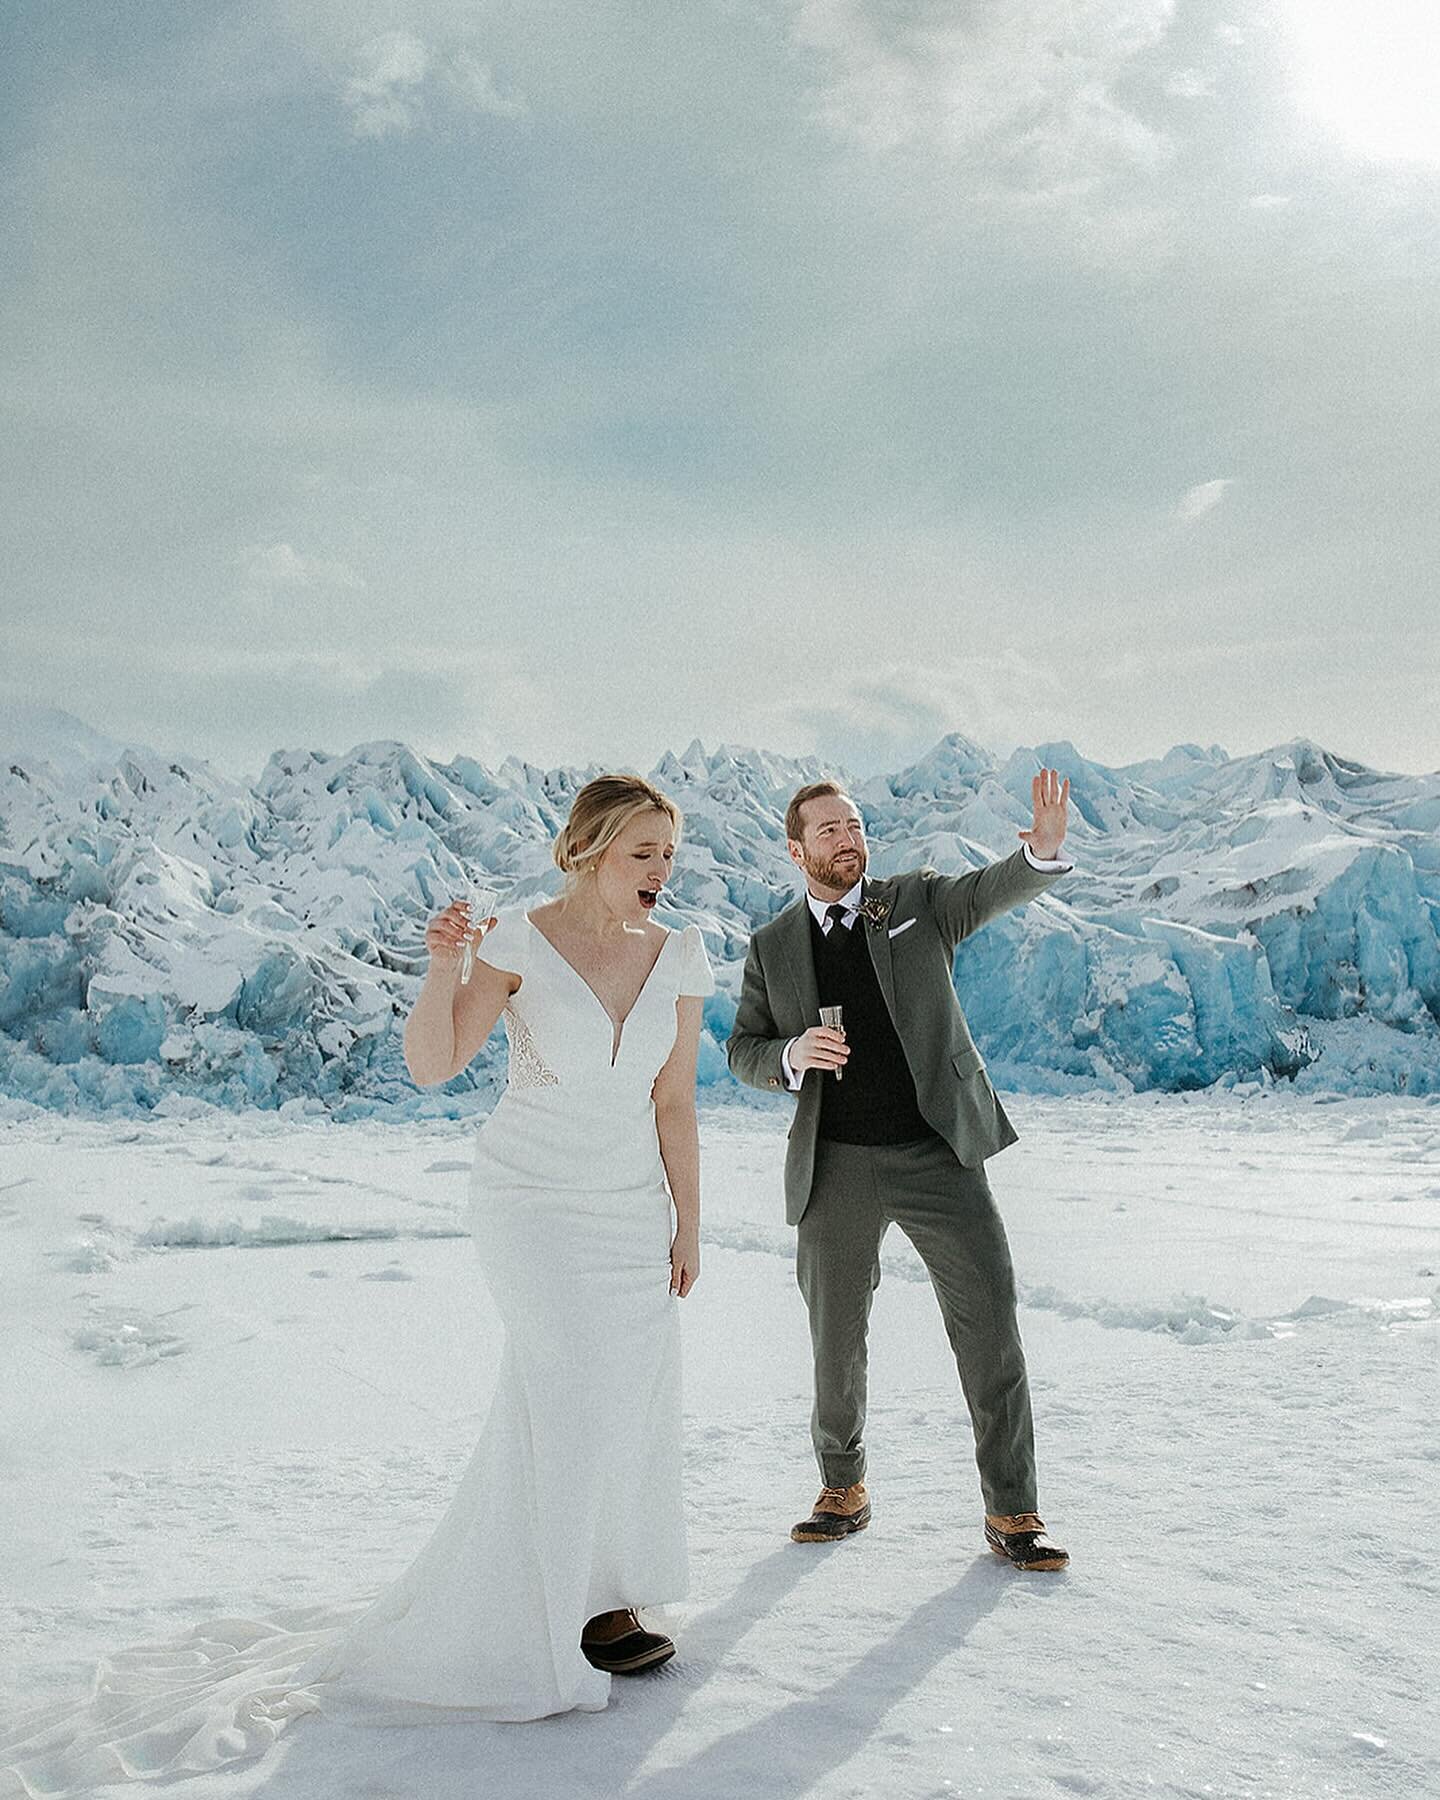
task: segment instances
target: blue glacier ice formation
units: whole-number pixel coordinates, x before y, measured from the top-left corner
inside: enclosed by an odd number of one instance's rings
[[[470,869],[515,904],[555,890],[549,844],[587,770],[425,759],[398,741],[363,742],[345,754],[276,750],[254,783],[232,780],[198,759],[117,744],[65,714],[34,709],[0,723],[0,1093],[14,1106],[103,1114],[213,1107],[433,1116],[484,1110],[504,1075],[501,1035],[445,1089],[416,1090],[403,1063],[401,1029],[424,970],[423,926]],[[1440,776],[1385,775],[1300,740],[1245,758],[1187,743],[1147,762],[1107,768],[1063,741],[1018,750],[1003,760],[956,732],[907,769],[849,784],[868,821],[874,873],[923,864],[958,873],[1012,853],[1029,818],[1031,775],[1045,762],[1071,777],[1073,873],[960,945],[954,980],[999,1086],[1032,1091],[1180,1089],[1282,1079],[1314,1092],[1440,1094]],[[810,760],[696,741],[649,772],[685,809],[685,833],[662,917],[701,925],[719,982],[706,1007],[699,1079],[711,1098],[773,1104],[735,1089],[723,1058],[748,934],[798,891],[784,841],[783,808],[796,785],[831,771]]]

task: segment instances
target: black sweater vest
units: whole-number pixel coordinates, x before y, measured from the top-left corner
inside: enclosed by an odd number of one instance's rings
[[[919,1111],[914,1083],[863,936],[870,927],[860,918],[848,928],[838,921],[826,934],[808,907],[820,1004],[842,1006],[842,1024],[850,1054],[841,1080],[826,1070],[813,1072],[821,1084],[821,1111],[817,1134],[823,1139],[856,1144],[884,1144],[915,1141],[933,1135],[933,1129]]]

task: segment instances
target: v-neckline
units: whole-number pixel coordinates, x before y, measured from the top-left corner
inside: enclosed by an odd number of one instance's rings
[[[591,984],[539,927],[527,911],[523,916],[532,929],[593,998],[613,1028],[610,1068],[616,1067],[625,1025],[641,1001],[657,966],[675,932],[668,929],[643,982],[622,1019],[616,1020]]]

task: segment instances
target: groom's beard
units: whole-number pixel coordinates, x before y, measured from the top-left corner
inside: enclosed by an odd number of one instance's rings
[[[842,893],[848,891],[864,874],[868,860],[867,853],[862,849],[854,857],[832,856],[806,856],[803,870],[817,885]]]

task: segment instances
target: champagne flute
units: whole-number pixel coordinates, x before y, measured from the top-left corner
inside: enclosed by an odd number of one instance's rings
[[[476,882],[467,870],[462,867],[462,875],[467,891],[463,904],[467,913],[467,928],[463,942],[460,972],[460,983],[467,985],[471,977],[477,940],[476,932],[479,925],[495,914],[497,897],[494,888]]]
[[[837,1031],[842,1031],[842,1007],[837,1005],[819,1007],[821,1025]],[[833,1071],[837,1081],[843,1078],[843,1070],[837,1066]]]

